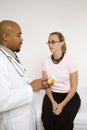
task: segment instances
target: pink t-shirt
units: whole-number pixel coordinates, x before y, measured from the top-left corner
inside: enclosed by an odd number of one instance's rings
[[[51,86],[53,92],[57,92],[64,93],[68,92],[70,89],[70,74],[76,71],[78,71],[76,62],[75,61],[72,57],[69,57],[69,56],[65,54],[63,58],[58,64],[54,64],[51,59],[51,56],[47,57],[45,61],[43,62],[42,66],[42,70],[45,71],[48,77],[49,78],[53,76],[55,77],[55,81],[54,85]]]

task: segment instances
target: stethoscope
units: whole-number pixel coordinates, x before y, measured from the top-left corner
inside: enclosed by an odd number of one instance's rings
[[[2,52],[8,59],[17,72],[22,78],[25,74],[25,69],[19,64],[21,63],[19,63],[12,57],[1,48],[0,49]]]

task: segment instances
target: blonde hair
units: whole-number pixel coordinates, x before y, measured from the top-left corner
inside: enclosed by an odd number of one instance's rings
[[[52,35],[57,35],[59,39],[60,42],[62,42],[63,40],[64,44],[62,47],[62,51],[65,55],[67,49],[66,46],[65,39],[62,33],[58,32],[53,32],[49,34]]]

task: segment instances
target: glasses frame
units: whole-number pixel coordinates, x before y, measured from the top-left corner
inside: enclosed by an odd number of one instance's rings
[[[47,45],[51,45],[49,44],[56,45],[54,44],[61,41],[55,41],[54,40],[46,42]]]

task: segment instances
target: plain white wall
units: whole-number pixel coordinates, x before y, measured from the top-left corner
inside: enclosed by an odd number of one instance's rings
[[[67,52],[74,57],[77,61],[79,69],[79,87],[86,87],[87,85],[86,77],[87,69],[87,59],[86,61],[87,49],[87,0],[37,0],[0,0],[0,21],[6,19],[14,20],[14,21],[18,22],[22,29],[23,33],[23,37],[24,41],[23,40],[23,45],[19,54],[19,56],[24,66],[27,70],[28,76],[32,79],[38,78],[41,77],[41,68],[42,62],[46,56],[50,55],[50,52],[46,43],[48,39],[48,35],[52,32],[54,31],[58,31],[62,32],[65,37],[67,45]]]

